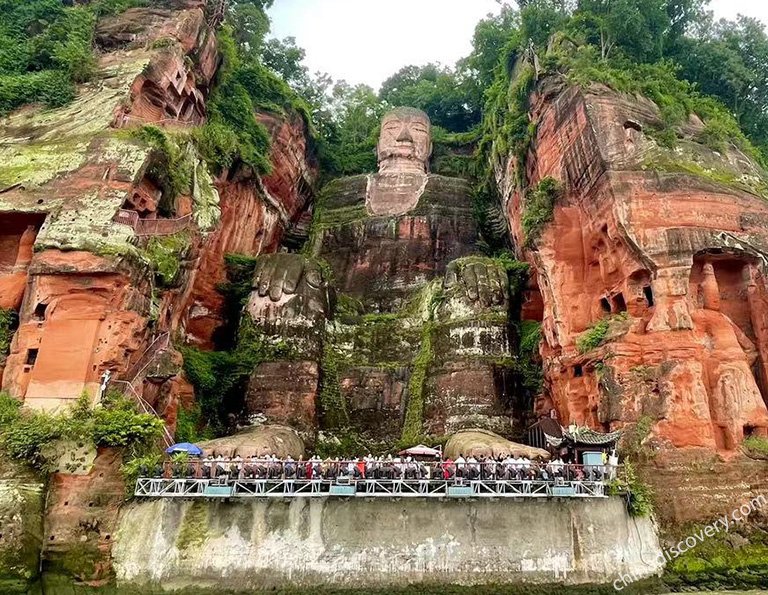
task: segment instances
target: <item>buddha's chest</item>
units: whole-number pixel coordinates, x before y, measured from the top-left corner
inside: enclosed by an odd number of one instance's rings
[[[411,214],[394,217],[374,217],[324,230],[318,255],[332,266],[336,291],[355,296],[368,306],[380,311],[391,311],[398,308],[415,291],[434,278],[443,276],[447,266],[451,261],[476,252],[477,228],[473,218],[464,212],[429,212],[421,214]]]

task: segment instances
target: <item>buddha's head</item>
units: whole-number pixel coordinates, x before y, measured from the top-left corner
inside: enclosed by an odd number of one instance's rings
[[[384,115],[377,149],[379,168],[379,172],[426,172],[432,151],[431,124],[427,114],[414,108],[401,107],[393,110]]]

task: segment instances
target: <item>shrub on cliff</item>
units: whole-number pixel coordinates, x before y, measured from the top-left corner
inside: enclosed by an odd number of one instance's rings
[[[526,193],[522,218],[522,226],[527,246],[532,248],[548,223],[553,219],[555,203],[562,194],[563,190],[562,184],[553,178],[547,176]]]
[[[75,84],[86,81],[94,71],[96,62],[92,47],[94,30],[98,17],[119,12],[131,7],[145,4],[147,0],[96,0],[85,6],[66,6],[66,3],[54,0],[0,0],[0,115],[27,103],[41,102],[51,106],[61,106],[75,97]]]
[[[59,415],[22,408],[22,403],[5,393],[0,393],[0,447],[11,458],[23,461],[36,468],[44,470],[50,462],[43,453],[45,447],[59,441],[92,442],[97,446],[122,447],[134,453],[156,444],[162,433],[163,422],[154,416],[136,412],[133,404],[120,397],[105,398],[101,407],[91,407],[87,397],[83,397],[68,410]]]
[[[743,441],[742,448],[749,457],[768,460],[768,439],[756,436],[750,436]]]
[[[0,362],[4,361],[5,357],[8,353],[10,349],[10,344],[18,322],[17,314],[13,310],[0,308]]]
[[[627,313],[621,313],[599,321],[578,337],[576,344],[579,353],[584,354],[596,349],[609,340],[613,332],[618,329],[617,327],[629,320]]]
[[[647,516],[653,512],[653,503],[652,501],[653,493],[649,485],[644,482],[638,475],[634,466],[628,457],[623,462],[623,472],[620,476],[613,480],[609,486],[609,495],[623,495],[626,499],[627,510],[632,517],[640,517]]]

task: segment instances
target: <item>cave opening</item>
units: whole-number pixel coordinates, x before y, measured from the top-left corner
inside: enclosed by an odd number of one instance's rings
[[[655,307],[653,292],[651,285],[645,285],[642,289],[645,300],[648,307]]]
[[[48,304],[42,303],[38,303],[35,308],[33,315],[36,320],[41,321],[45,319]]]
[[[0,213],[0,272],[4,269],[10,269],[16,265],[22,251],[26,248],[31,254],[32,244],[45,220],[45,213],[23,213],[13,212],[11,213]]]
[[[619,312],[619,313],[627,311],[627,306],[626,302],[622,293],[621,292],[613,296],[612,300],[613,304],[613,312]]]
[[[26,366],[34,366],[37,360],[39,353],[39,348],[28,349],[25,362]]]

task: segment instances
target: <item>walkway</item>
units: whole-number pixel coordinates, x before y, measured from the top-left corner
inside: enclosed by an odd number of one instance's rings
[[[556,497],[601,498],[607,497],[606,483],[602,481],[568,480],[541,481],[537,480],[507,480],[363,479],[340,478],[335,480],[321,479],[231,479],[163,478],[140,478],[137,482],[135,492],[136,497],[161,498],[200,498],[217,499],[240,498],[302,498],[306,497],[325,498],[329,497],[396,498],[541,498]]]

